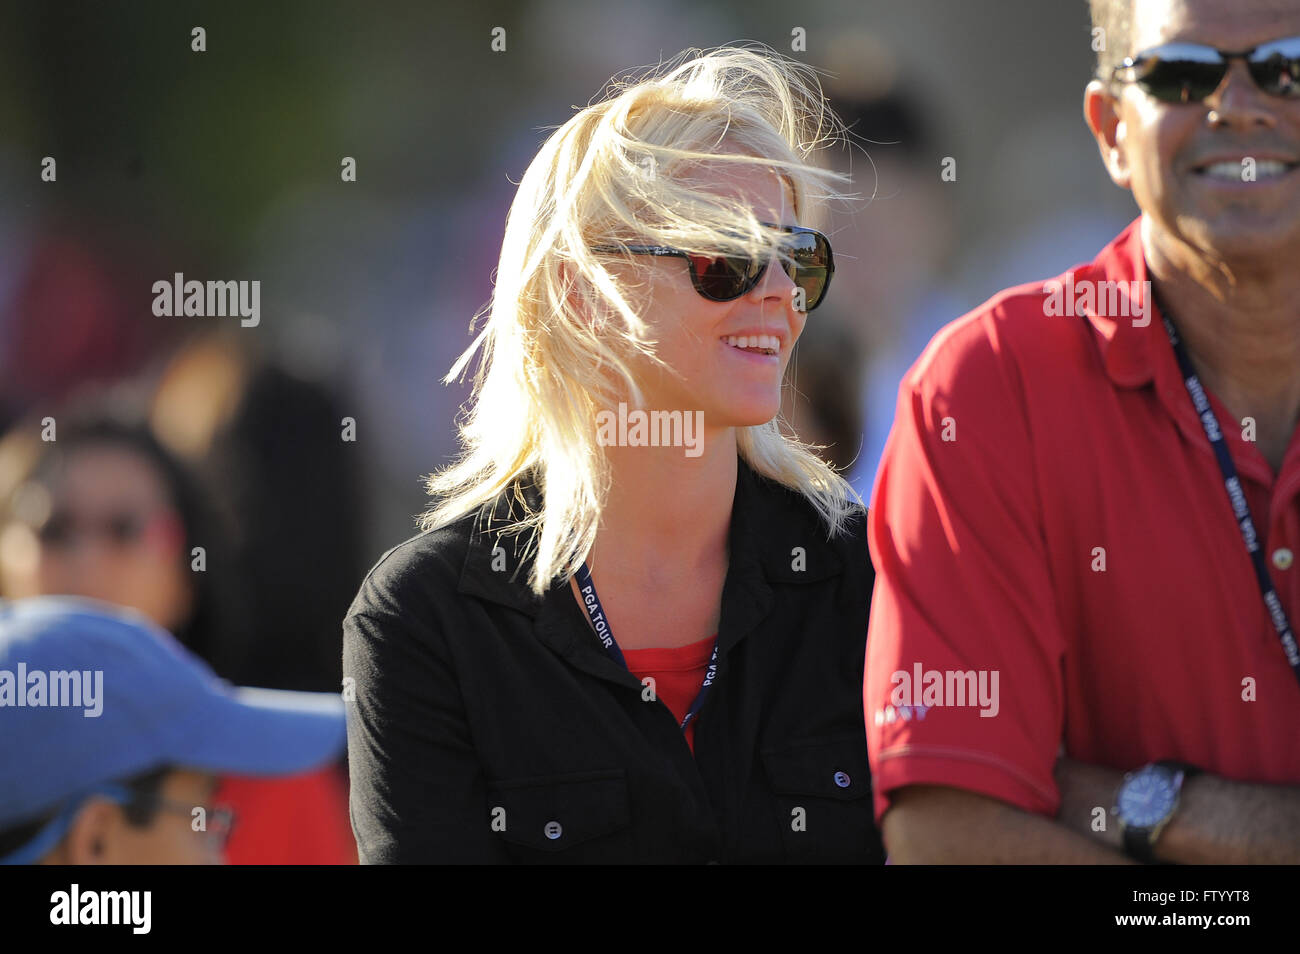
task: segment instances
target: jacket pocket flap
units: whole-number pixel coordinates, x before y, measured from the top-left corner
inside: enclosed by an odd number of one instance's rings
[[[761,755],[775,793],[809,795],[846,800],[862,798],[870,794],[869,769],[865,737],[851,736],[794,743],[763,749]]]
[[[613,769],[563,775],[501,780],[489,783],[488,790],[494,828],[508,841],[534,849],[557,852],[627,827],[632,823],[625,770]]]

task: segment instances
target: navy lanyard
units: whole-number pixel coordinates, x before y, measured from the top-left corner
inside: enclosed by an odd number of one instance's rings
[[[1296,676],[1300,682],[1300,648],[1267,568],[1255,526],[1224,436],[1205,392],[1194,370],[1185,346],[1170,319],[1162,317],[1184,380],[1185,387],[1215,453],[1224,481],[1224,485],[1247,550],[1251,558],[1265,606],[1281,642],[1284,653]]]
[[[629,668],[624,656],[613,637],[595,588],[590,572],[585,563],[575,572],[583,602],[583,608],[595,633],[612,659],[625,669]],[[714,646],[701,688],[680,724],[683,733],[698,713],[704,701],[716,680],[718,651],[718,638],[715,637]]]

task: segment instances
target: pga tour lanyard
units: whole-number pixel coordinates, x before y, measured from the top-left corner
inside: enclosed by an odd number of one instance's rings
[[[595,588],[589,569],[585,563],[575,571],[585,612],[595,633],[612,659],[626,670],[628,667],[624,656],[613,637]],[[683,732],[696,716],[715,681],[717,672],[718,640],[715,636],[714,646],[701,688],[679,726]]]
[[[1185,346],[1170,319],[1163,315],[1163,320],[1195,411],[1212,446],[1222,474],[1225,488],[1247,550],[1251,558],[1264,603],[1281,642],[1284,653],[1296,676],[1300,681],[1300,652],[1295,635],[1267,569],[1257,532],[1224,436],[1205,392],[1194,370]]]

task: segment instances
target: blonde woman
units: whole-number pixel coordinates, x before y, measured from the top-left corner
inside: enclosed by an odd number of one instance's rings
[[[873,822],[860,689],[872,576],[861,503],[835,471],[777,429],[783,375],[806,319],[827,292],[835,264],[828,239],[804,225],[837,177],[815,165],[815,151],[843,135],[811,71],[760,47],[688,52],[642,77],[614,83],[605,99],[580,111],[551,136],[526,171],[508,217],[493,300],[482,332],[448,377],[481,356],[459,462],[432,477],[425,532],[387,552],[365,580],[345,621],[345,674],[355,682],[349,721],[352,819],[362,862],[873,862],[884,860]]]

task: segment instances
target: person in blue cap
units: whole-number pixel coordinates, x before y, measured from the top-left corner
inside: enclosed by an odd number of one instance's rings
[[[282,775],[310,770],[338,757],[346,742],[344,705],[335,694],[231,687],[203,662],[139,613],[92,600],[65,596],[0,602],[0,862],[11,864],[164,864],[221,863],[221,846],[233,819],[208,803],[219,774]]]

